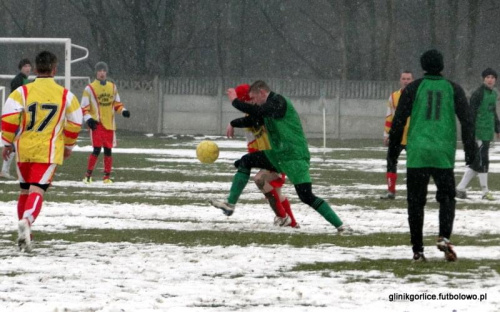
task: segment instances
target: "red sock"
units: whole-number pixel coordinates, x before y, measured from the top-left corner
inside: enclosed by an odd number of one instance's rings
[[[92,171],[93,171],[97,162],[98,158],[98,157],[93,154],[90,154],[88,159],[87,176],[90,176]]]
[[[104,167],[105,179],[110,177],[111,172],[113,159],[112,156],[104,156]]]
[[[297,224],[296,219],[295,219],[293,214],[291,208],[290,204],[287,198],[285,198],[285,200],[281,202],[282,205],[286,212],[290,217],[292,221],[290,225],[291,227],[295,227]]]
[[[40,212],[42,207],[43,197],[41,194],[34,192],[29,194],[25,205],[25,210],[22,218],[28,219],[30,226],[34,223]]]
[[[396,189],[397,173],[387,172],[386,177],[387,177],[388,191],[392,193],[396,193]]]
[[[276,205],[276,209],[279,217],[283,218],[286,217],[286,212],[284,208],[281,203],[279,196],[279,195],[274,188],[273,190],[269,192],[274,198]]]
[[[18,200],[17,208],[18,220],[21,220],[23,217],[26,202],[28,198],[28,194],[20,194]]]

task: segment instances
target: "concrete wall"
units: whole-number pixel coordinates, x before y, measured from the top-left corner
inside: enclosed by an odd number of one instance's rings
[[[243,115],[232,107],[223,91],[228,86],[236,85],[236,82],[226,81],[224,87],[214,87],[214,83],[197,86],[190,79],[187,84],[172,85],[156,79],[152,81],[137,80],[133,81],[117,81],[118,91],[125,106],[131,113],[131,119],[126,119],[118,115],[116,119],[118,129],[149,133],[225,135],[226,126],[232,120]],[[325,109],[326,136],[331,139],[370,138],[382,138],[387,99],[345,98],[338,98],[331,94],[321,97],[316,89],[300,90],[289,84],[288,90],[283,90],[283,94],[287,97],[287,91],[291,93],[296,92],[290,98],[300,116],[305,133],[308,138],[323,138],[323,106]],[[80,99],[84,85],[80,83],[72,86],[72,90]],[[243,135],[243,131],[236,130],[236,135]],[[298,96],[297,93],[307,94],[309,96]],[[384,92],[389,96],[390,87]],[[352,89],[357,90],[359,85]],[[278,81],[273,83],[278,86]]]
[[[305,133],[310,138],[321,138],[323,134],[323,102],[326,108],[326,128],[327,138],[382,138],[386,108],[386,100],[323,99],[308,97],[298,97],[290,99],[300,116]],[[227,98],[220,99],[216,96],[182,95],[163,95],[163,106],[161,132],[166,133],[224,135],[227,125],[231,120],[243,116],[240,112],[233,108]],[[242,134],[240,130],[235,134]]]
[[[224,91],[227,87],[236,85],[244,81],[254,81],[250,79],[230,80],[214,79],[171,78],[166,80],[140,80],[116,81],[122,101],[131,114],[130,120],[120,116],[116,119],[118,129],[149,133],[225,135],[226,126],[232,119],[241,117],[242,113],[235,110],[228,101]],[[276,87],[277,91],[290,98],[300,116],[307,138],[323,138],[323,106],[325,108],[326,137],[332,139],[377,139],[382,137],[383,133],[387,99],[391,91],[397,88],[397,82],[376,82],[362,81],[356,82],[281,80],[269,80],[271,87]],[[75,80],[72,84],[72,91],[80,98],[86,82]],[[0,85],[8,86],[9,80],[0,81]],[[243,135],[243,131],[236,130],[236,135]]]
[[[121,99],[126,109],[130,111],[131,117],[127,119],[120,116],[116,116],[116,121],[117,129],[123,129],[146,133],[158,133],[158,127],[160,118],[159,113],[157,93],[153,90],[149,91],[143,90],[134,90],[126,89],[122,90],[118,89]]]

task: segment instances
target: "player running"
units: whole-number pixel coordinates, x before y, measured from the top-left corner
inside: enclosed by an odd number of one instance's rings
[[[31,227],[37,218],[41,210],[44,195],[51,183],[57,166],[63,164],[63,160],[69,157],[81,128],[82,114],[78,100],[72,93],[55,82],[54,77],[57,70],[57,58],[52,52],[42,51],[36,57],[36,67],[37,77],[34,82],[17,88],[9,97],[3,108],[2,117],[2,142],[4,146],[2,156],[6,160],[12,152],[15,143],[17,152],[17,168],[21,191],[18,200],[17,208],[18,220],[18,245],[20,249],[28,252],[32,250],[31,237]]]

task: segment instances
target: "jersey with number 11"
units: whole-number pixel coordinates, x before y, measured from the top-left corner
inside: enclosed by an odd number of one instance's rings
[[[453,168],[454,164],[456,147],[456,124],[455,111],[454,90],[452,84],[441,76],[434,76],[426,75],[418,87],[411,114],[411,121],[408,133],[407,156],[407,167],[412,168],[432,167],[437,168]]]

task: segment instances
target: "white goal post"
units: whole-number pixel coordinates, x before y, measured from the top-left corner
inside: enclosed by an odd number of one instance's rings
[[[1,96],[2,101],[1,103],[3,108],[3,106],[4,102],[5,104],[5,100],[6,94],[5,87],[1,86],[0,87],[0,91],[2,94],[2,98]]]
[[[65,48],[65,61],[64,63],[65,67],[64,84],[66,89],[70,90],[71,86],[71,64],[84,60],[88,58],[89,52],[87,48],[71,43],[71,38],[18,38],[0,37],[0,44],[18,43],[23,44],[39,44],[43,43],[52,44],[64,44]],[[71,57],[72,48],[83,50],[86,54],[82,57],[72,60]],[[1,75],[0,79],[1,78],[11,78],[11,75]],[[86,78],[84,77],[72,77],[75,78]],[[61,78],[60,76],[55,78]]]

